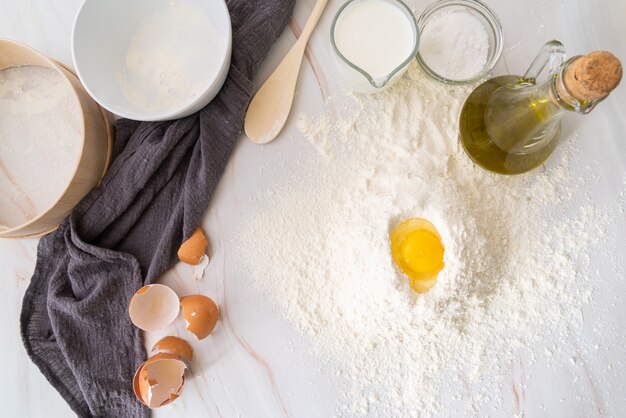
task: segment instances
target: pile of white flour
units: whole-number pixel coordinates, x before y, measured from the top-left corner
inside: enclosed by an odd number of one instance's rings
[[[449,87],[426,79],[415,65],[391,90],[376,95],[354,97],[350,107],[329,104],[327,114],[320,117],[300,116],[299,127],[322,155],[310,177],[255,199],[232,243],[252,285],[301,332],[314,337],[316,354],[339,379],[349,382],[344,394],[344,407],[336,412],[338,416],[428,416],[441,411],[443,393],[451,391],[464,399],[463,385],[472,385],[474,404],[499,408],[502,378],[519,352],[546,340],[564,341],[568,333],[581,327],[581,307],[589,300],[592,277],[585,272],[587,250],[602,237],[602,230],[612,215],[583,202],[567,205],[580,198],[576,191],[592,177],[575,178],[570,175],[568,152],[562,152],[550,169],[542,168],[524,176],[507,177],[491,174],[473,165],[458,143],[458,112],[471,88]],[[440,232],[446,249],[445,266],[434,289],[423,295],[414,294],[404,276],[394,267],[390,254],[389,233],[402,219],[419,216],[430,220]],[[573,149],[571,139],[562,149]]]
[[[51,207],[61,196],[71,180],[79,160],[84,132],[84,128],[79,103],[69,83],[59,72],[52,69],[35,65],[25,65],[0,69],[0,230],[13,228],[31,220]]]

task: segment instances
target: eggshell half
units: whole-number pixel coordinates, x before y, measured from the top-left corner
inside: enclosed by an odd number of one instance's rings
[[[180,357],[188,362],[191,362],[193,355],[193,350],[190,344],[186,341],[180,338],[173,336],[167,336],[155,343],[152,349],[152,353],[165,353],[174,354]]]
[[[187,329],[191,332],[200,340],[204,339],[212,332],[216,325],[219,317],[219,309],[216,303],[211,299],[203,295],[192,295],[181,298],[180,303],[182,310],[182,314],[187,323]]]
[[[150,358],[139,367],[135,374],[133,381],[133,389],[136,396],[140,402],[152,409],[154,409],[168,404],[180,396],[185,381],[184,374],[187,366],[176,354],[160,353]]]
[[[154,284],[145,286],[138,290],[132,298],[129,304],[129,315],[131,320],[136,326],[145,331],[152,331],[164,328],[173,322],[179,314],[179,300],[177,294],[170,288],[164,285],[158,284]]]
[[[208,243],[201,229],[197,228],[193,233],[189,239],[188,239],[182,244],[177,253],[180,261],[192,265],[197,265],[205,253]]]
[[[140,376],[144,366],[149,362],[154,361],[161,359],[178,359],[178,355],[167,353],[159,353],[149,358],[144,362],[140,364],[135,373],[133,379],[133,390],[135,395],[140,402],[146,405],[147,404],[141,392],[141,386],[145,386],[140,384]]]
[[[136,397],[141,403],[147,406],[147,405],[141,394],[140,388],[139,385],[139,377],[145,363],[145,362],[139,366],[134,375],[133,380],[133,390]]]

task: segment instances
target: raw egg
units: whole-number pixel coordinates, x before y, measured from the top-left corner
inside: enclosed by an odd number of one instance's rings
[[[151,357],[145,362],[140,365],[135,374],[133,380],[133,389],[136,396],[140,402],[152,409],[167,405],[179,397],[185,382],[184,374],[188,365],[175,354],[165,353],[160,353]]]
[[[182,310],[182,314],[187,323],[187,329],[191,332],[200,340],[204,339],[212,332],[216,325],[219,317],[219,309],[216,303],[211,299],[202,295],[192,295],[181,298],[180,303]]]
[[[132,298],[129,304],[129,315],[131,320],[136,326],[145,331],[152,331],[164,328],[173,322],[179,314],[179,300],[177,294],[170,288],[164,285],[158,284],[153,284],[145,286],[138,290]]]
[[[190,363],[193,356],[193,350],[188,342],[180,338],[173,336],[168,336],[161,339],[155,343],[152,349],[152,353],[167,353],[176,355]]]
[[[177,254],[180,260],[185,263],[192,265],[198,265],[205,254],[208,243],[201,229],[197,228],[190,237],[180,247]]]
[[[444,267],[444,248],[441,237],[432,223],[423,218],[411,218],[399,224],[391,234],[391,253],[394,261],[403,273],[409,277],[411,286],[417,293],[424,293],[435,285],[439,273]]]

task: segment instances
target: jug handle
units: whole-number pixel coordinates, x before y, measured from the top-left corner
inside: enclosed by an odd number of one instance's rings
[[[562,43],[557,40],[553,40],[546,43],[535,58],[522,78],[523,83],[533,84],[533,85],[537,83],[537,77],[547,69],[548,69],[548,77],[551,77],[556,74],[566,58],[565,49]]]

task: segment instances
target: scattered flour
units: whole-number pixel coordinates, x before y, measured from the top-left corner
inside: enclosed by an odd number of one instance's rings
[[[573,141],[565,142],[560,162],[525,175],[509,177],[491,174],[473,165],[458,143],[457,117],[470,88],[445,86],[428,80],[414,64],[398,85],[378,95],[353,97],[349,106],[330,102],[326,115],[320,117],[300,116],[299,127],[322,156],[308,178],[255,199],[232,244],[252,285],[301,332],[313,338],[314,349],[331,377],[344,383],[343,404],[336,416],[409,417],[438,415],[453,416],[477,411],[442,411],[451,399],[465,398],[470,385],[474,407],[502,408],[502,383],[519,353],[545,341],[564,341],[570,332],[582,328],[582,308],[590,299],[592,277],[584,272],[589,260],[586,250],[600,240],[612,214],[583,202],[568,213],[566,203],[575,202],[590,176],[572,177],[568,164]],[[435,288],[422,296],[411,291],[407,280],[393,265],[389,248],[389,233],[400,221],[410,217],[425,217],[435,224],[444,239],[446,265]]]
[[[481,72],[486,65],[489,49],[489,38],[486,30],[480,19],[467,12],[456,11],[436,16],[425,26],[420,36],[420,46],[419,53],[421,58],[431,70],[443,77],[452,80],[465,80],[473,78]]]
[[[50,207],[61,195],[70,182],[79,159],[84,129],[78,102],[68,82],[55,70],[39,66],[29,65],[0,69],[0,229],[9,229],[23,224]]]

